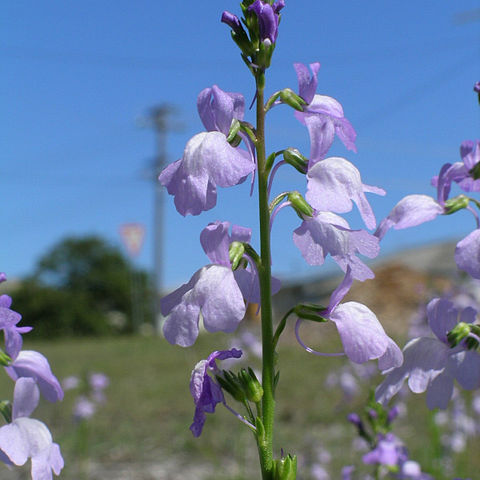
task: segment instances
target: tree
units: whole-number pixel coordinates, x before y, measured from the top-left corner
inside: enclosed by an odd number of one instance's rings
[[[66,238],[57,244],[39,260],[32,276],[28,277],[12,295],[14,308],[24,316],[24,324],[33,326],[37,336],[84,335],[104,334],[118,332],[126,333],[134,330],[132,314],[134,308],[132,297],[132,281],[136,282],[137,290],[135,312],[146,321],[151,321],[152,296],[149,287],[148,275],[143,271],[135,270],[118,249],[99,237],[91,236],[80,238]]]

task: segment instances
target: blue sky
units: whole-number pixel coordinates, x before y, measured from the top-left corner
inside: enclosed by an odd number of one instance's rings
[[[203,129],[196,111],[196,96],[203,88],[216,84],[225,90],[242,92],[248,101],[253,97],[253,83],[230,37],[229,28],[218,21],[224,8],[239,14],[237,1],[179,2],[125,1],[39,2],[6,0],[0,21],[1,91],[0,168],[2,187],[0,270],[15,278],[30,272],[39,256],[65,235],[99,234],[120,246],[119,226],[126,222],[144,222],[148,235],[137,264],[149,268],[153,254],[153,180],[147,179],[148,167],[156,151],[153,131],[140,127],[138,119],[155,105],[166,101],[177,107],[179,131],[171,134],[168,141],[169,161],[179,158],[188,139]],[[480,110],[471,89],[480,76],[480,21],[478,0],[394,2],[376,1],[323,2],[316,0],[287,0],[272,68],[267,76],[267,93],[287,86],[298,88],[292,62],[321,62],[318,92],[338,98],[357,132],[357,155],[336,142],[330,154],[344,156],[359,167],[364,182],[387,189],[387,197],[370,198],[378,219],[385,217],[396,202],[408,193],[435,194],[428,182],[444,163],[458,161],[460,141],[478,138]],[[226,220],[257,229],[256,200],[248,196],[248,184],[219,191],[217,207],[197,217],[183,218],[175,211],[171,197],[166,198],[164,283],[172,287],[187,280],[196,269],[208,262],[198,242],[201,229],[212,220]],[[475,227],[470,217],[463,212],[407,231],[389,232],[382,243],[386,253],[418,244],[462,236]],[[296,216],[284,209],[274,227],[273,269],[286,279],[322,271],[306,266],[291,241],[291,231],[299,225]],[[308,154],[308,134],[286,107],[275,108],[268,120],[268,144],[271,151],[293,145]],[[304,179],[287,167],[279,170],[275,190],[305,189]],[[347,217],[353,227],[361,228],[357,211]],[[254,121],[250,111],[246,119]]]

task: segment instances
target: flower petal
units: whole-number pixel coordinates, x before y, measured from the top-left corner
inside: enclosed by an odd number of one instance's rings
[[[345,353],[354,363],[363,363],[367,361],[381,357],[386,351],[389,344],[389,339],[380,323],[374,313],[365,306],[356,302],[349,302],[341,304],[331,313],[329,317],[336,325],[341,338]]]
[[[315,164],[308,170],[307,177],[307,189],[306,198],[313,208],[324,211],[329,211],[337,213],[343,213],[348,212],[353,208],[352,200],[356,204],[365,223],[368,228],[375,228],[376,222],[372,209],[365,196],[365,191],[368,191],[363,184],[358,169],[351,163],[345,159],[340,157],[330,157]],[[377,192],[381,191],[384,195],[384,190],[378,189]]]
[[[476,229],[459,242],[456,247],[454,257],[458,268],[465,271],[475,279],[480,279],[480,229]]]

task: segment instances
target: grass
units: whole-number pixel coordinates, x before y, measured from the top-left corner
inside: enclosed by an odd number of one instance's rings
[[[43,401],[33,416],[48,423],[57,442],[61,445],[66,463],[62,479],[124,478],[153,479],[187,478],[181,469],[194,465],[199,469],[195,478],[201,478],[199,471],[209,472],[203,477],[215,480],[239,480],[259,478],[256,450],[251,433],[220,405],[214,415],[209,415],[201,439],[194,439],[188,428],[193,417],[193,404],[189,391],[189,375],[195,363],[216,349],[227,348],[230,338],[222,334],[201,336],[195,346],[189,349],[171,346],[164,339],[153,337],[120,337],[64,340],[53,342],[25,342],[25,348],[40,351],[47,356],[54,372],[60,378],[92,372],[103,372],[110,377],[111,383],[107,390],[107,402],[82,430],[72,420],[71,413],[75,395],[73,391],[67,391],[64,402],[54,406]],[[320,445],[331,451],[333,458],[329,468],[334,479],[340,478],[340,467],[353,463],[360,465],[362,454],[353,450],[354,428],[344,420],[349,411],[360,412],[367,395],[367,390],[351,404],[344,403],[340,390],[325,388],[324,383],[327,373],[346,364],[343,358],[319,358],[308,354],[295,344],[286,342],[280,345],[279,367],[281,375],[277,396],[277,419],[275,443],[279,454],[280,448],[299,454],[301,465],[299,479],[308,479],[308,466]],[[398,422],[398,435],[408,443],[412,459],[421,461],[425,467],[435,468],[432,452],[436,443],[431,441],[431,417],[426,408],[424,396],[409,396],[408,417]],[[172,462],[178,474],[168,474],[97,477],[85,462],[85,456],[90,463],[112,471],[122,465],[140,469],[145,465]],[[456,475],[473,479],[480,467],[480,458],[470,454],[479,450],[480,443],[478,439],[468,445],[468,451],[457,457]],[[8,398],[12,391],[10,380],[5,375],[0,379],[3,396]],[[0,473],[0,479],[18,478],[4,468]],[[324,349],[336,349],[325,342]],[[437,479],[451,478],[437,473]],[[86,447],[81,445],[82,438],[87,439]]]

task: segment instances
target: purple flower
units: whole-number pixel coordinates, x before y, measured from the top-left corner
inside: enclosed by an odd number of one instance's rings
[[[309,65],[312,75],[310,76],[309,70],[305,64],[299,63],[294,63],[294,68],[296,72],[298,80],[299,86],[299,95],[309,104],[313,99],[315,95],[318,84],[318,80],[317,78],[320,67],[320,62],[314,62]]]
[[[346,220],[331,212],[316,212],[313,217],[305,216],[301,226],[294,231],[293,240],[307,262],[311,265],[323,265],[326,256],[330,254],[344,272],[350,266],[353,277],[361,281],[375,277],[373,273],[356,255],[361,254],[373,259],[379,252],[379,243],[377,238],[364,230],[351,230]]]
[[[225,403],[225,401],[221,387],[217,384],[213,378],[208,375],[208,371],[218,372],[218,368],[216,365],[216,360],[223,360],[231,358],[239,358],[243,353],[239,350],[232,348],[231,350],[215,351],[209,355],[207,359],[198,362],[191,374],[190,387],[190,391],[195,403],[195,412],[193,422],[190,427],[190,429],[195,437],[200,436],[206,419],[206,413],[214,413],[217,403]]]
[[[279,21],[278,14],[285,4],[284,0],[280,0],[271,5],[260,0],[257,0],[247,8],[254,12],[258,19],[260,37],[262,41],[267,40],[273,44],[276,40],[278,35],[278,27]]]
[[[339,102],[332,97],[315,94],[317,86],[317,76],[320,65],[319,63],[313,63],[309,65],[313,75],[310,77],[306,66],[297,62],[294,66],[297,75],[299,86],[299,95],[308,103],[303,112],[295,112],[296,118],[308,128],[311,145],[309,167],[321,160],[325,157],[333,142],[335,133],[348,149],[356,152],[355,141],[356,137],[356,133],[351,124],[344,116],[343,108]]]
[[[4,272],[0,272],[0,283],[1,283],[7,280],[7,277],[5,273]]]
[[[308,169],[307,176],[307,189],[306,198],[312,207],[318,210],[339,213],[349,212],[352,208],[352,201],[356,204],[365,223],[368,229],[373,229],[376,225],[376,221],[372,209],[365,196],[365,192],[385,195],[385,191],[380,188],[363,184],[361,180],[360,173],[354,165],[345,159],[340,157],[331,157],[316,163]]]
[[[64,465],[59,446],[53,442],[51,434],[45,424],[29,417],[38,404],[39,398],[39,392],[36,384],[31,378],[19,378],[15,384],[12,415],[12,422],[0,428],[0,449],[8,458],[11,463],[19,466],[24,464],[31,457],[31,470],[32,480],[52,480],[52,471],[58,476]]]
[[[74,405],[73,414],[74,418],[78,421],[90,419],[96,412],[96,405],[90,400],[86,396],[80,395],[76,400]]]
[[[404,359],[403,365],[390,371],[384,381],[377,387],[376,398],[380,403],[385,404],[398,392],[407,378],[410,390],[415,393],[427,392],[426,400],[428,408],[446,408],[453,392],[454,378],[464,389],[471,390],[480,387],[480,355],[475,351],[469,350],[462,344],[450,349],[446,335],[460,321],[471,323],[475,320],[476,311],[471,307],[460,310],[450,301],[442,298],[435,298],[427,305],[427,314],[429,325],[436,337],[422,337],[411,340],[403,349]]]
[[[444,213],[444,207],[431,197],[425,195],[416,194],[409,195],[400,200],[387,217],[382,220],[374,235],[381,240],[390,228],[401,229],[413,227],[434,219],[439,215]]]
[[[474,90],[476,92],[480,93],[480,81],[477,81],[474,85],[473,91]]]
[[[21,319],[22,318],[20,314],[10,309],[12,299],[7,295],[0,295],[0,329],[4,330],[5,342],[5,351],[12,359],[16,358],[22,347],[23,341],[21,335],[32,330],[32,327],[18,327],[16,326]]]
[[[374,313],[365,306],[357,302],[340,303],[349,290],[353,282],[352,270],[347,266],[347,272],[343,280],[331,295],[329,304],[326,310],[319,312],[321,316],[335,323],[344,348],[344,352],[353,363],[362,363],[378,358],[378,368],[383,371],[402,364],[403,358],[401,351],[392,339],[388,337]],[[301,320],[298,320],[296,327],[297,340],[308,351],[315,353],[303,344],[299,337],[298,330]]]
[[[379,370],[384,370],[401,365],[403,359],[401,351],[392,339],[388,337],[375,314],[364,305],[357,302],[348,302],[339,304],[349,290],[353,282],[352,270],[347,267],[347,272],[342,282],[332,294],[327,309],[320,314],[335,323],[343,345],[345,354],[355,363],[364,363],[369,360],[378,359]]]
[[[341,472],[342,478],[341,480],[352,480],[353,478],[352,476],[354,472],[355,468],[353,465],[351,465],[343,467]]]
[[[244,114],[244,98],[242,94],[233,92],[225,92],[215,85],[213,87],[202,90],[198,96],[197,101],[197,107],[199,115],[207,131],[211,132],[216,131],[220,132],[228,136],[231,124],[233,119],[243,120]]]
[[[63,379],[63,380],[61,385],[63,390],[66,391],[78,388],[80,384],[80,379],[76,376],[71,375]]]
[[[454,257],[458,268],[466,272],[476,279],[480,279],[480,229],[476,229],[459,242],[456,246]]]
[[[378,464],[392,467],[407,459],[405,449],[400,441],[392,434],[388,433],[387,435],[379,436],[379,440],[375,449],[364,455],[362,459],[365,464],[371,464],[375,465]]]
[[[239,19],[236,15],[231,13],[225,10],[222,14],[221,18],[221,22],[227,24],[235,33],[239,34],[243,34],[244,32],[243,28]]]
[[[43,395],[48,401],[53,402],[59,401],[63,399],[63,391],[60,384],[57,379],[53,374],[47,359],[41,354],[35,351],[24,350],[20,352],[11,364],[5,368],[8,374],[16,382],[19,378],[26,377],[31,378],[37,383],[40,390]]]
[[[182,158],[167,166],[160,174],[159,180],[162,185],[166,186],[169,194],[173,195],[176,208],[181,215],[197,215],[212,208],[216,205],[217,192],[216,187],[229,187],[241,183],[255,168],[255,164],[249,154],[245,151],[231,146],[223,133],[212,131],[196,134],[187,144]]]
[[[233,225],[231,236],[228,231],[230,226],[229,222],[216,222],[208,225],[202,232],[200,238],[203,249],[212,263],[198,270],[192,277],[189,282],[165,297],[161,301],[162,314],[167,317],[163,329],[165,337],[169,342],[184,346],[191,346],[195,341],[199,332],[199,319],[201,314],[206,330],[210,332],[222,331],[230,333],[234,331],[244,316],[246,308],[244,300],[257,303],[260,301],[258,280],[256,270],[243,270],[232,271],[229,256],[229,246],[232,241],[246,242],[250,240],[251,233],[250,229]],[[272,293],[276,292],[280,286],[278,281],[272,281]]]
[[[255,170],[255,163],[251,154],[244,150],[232,147],[227,141],[227,137],[231,123],[234,118],[242,120],[244,112],[244,100],[241,94],[222,91],[217,85],[203,90],[199,94],[197,104],[199,114],[205,128],[209,131],[200,133],[191,138],[187,144],[182,158],[167,166],[160,174],[159,180],[162,185],[166,186],[168,193],[174,196],[174,200],[177,211],[184,216],[189,215],[197,215],[214,207],[216,203],[217,193],[217,186],[228,187],[236,185],[244,181],[247,176]]]
[[[462,190],[469,192],[473,191],[480,192],[480,181],[474,178],[474,169],[480,161],[480,141],[465,140],[460,147],[460,155],[463,162],[456,162],[452,164],[448,163],[443,165],[440,174],[432,178],[431,184],[439,188],[443,188],[445,192],[444,199],[445,200],[450,190],[452,182],[456,182]]]
[[[89,384],[93,391],[101,391],[105,389],[110,384],[110,380],[109,379],[105,374],[101,373],[92,373],[89,378]]]

